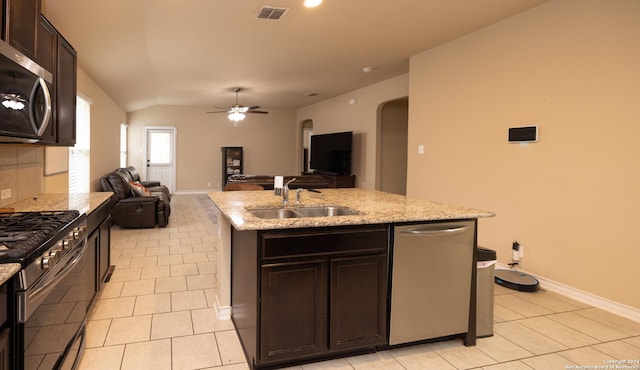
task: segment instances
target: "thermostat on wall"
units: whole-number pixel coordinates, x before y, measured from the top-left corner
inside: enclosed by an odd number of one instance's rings
[[[514,127],[508,129],[508,141],[511,143],[534,142],[538,142],[538,126],[528,126],[524,127]]]

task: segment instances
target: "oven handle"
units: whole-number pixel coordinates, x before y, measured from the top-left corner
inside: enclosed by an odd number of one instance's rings
[[[19,293],[18,302],[17,319],[19,323],[25,323],[41,302],[53,289],[59,281],[68,275],[79,262],[86,252],[87,248],[86,237],[82,242],[82,247],[78,248],[79,250],[73,258],[64,268],[65,269],[59,271],[52,276],[48,276],[44,279],[33,286],[26,291]],[[31,302],[38,302],[33,304],[35,307],[31,307]]]

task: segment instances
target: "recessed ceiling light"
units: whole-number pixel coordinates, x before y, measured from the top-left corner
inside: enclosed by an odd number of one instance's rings
[[[304,6],[310,8],[319,6],[322,2],[322,0],[304,0]]]
[[[363,67],[362,70],[364,73],[368,73],[374,70],[376,68],[369,66],[365,67]]]

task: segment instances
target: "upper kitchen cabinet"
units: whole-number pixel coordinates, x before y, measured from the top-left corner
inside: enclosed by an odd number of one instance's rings
[[[44,16],[41,15],[38,28],[38,37],[36,61],[40,65],[53,74],[52,117],[49,127],[43,137],[43,142],[47,144],[69,146],[75,145],[76,137],[76,105],[77,69],[76,51]]]
[[[55,92],[56,100],[55,105],[54,120],[56,123],[56,129],[57,135],[56,140],[56,144],[71,146],[75,145],[76,139],[76,111],[77,77],[77,65],[76,52],[72,46],[60,35],[58,35],[57,46],[57,66],[54,75]]]
[[[40,0],[4,0],[3,17],[3,36],[6,41],[15,48],[30,58],[35,59],[36,54],[37,36],[37,32],[40,15]]]

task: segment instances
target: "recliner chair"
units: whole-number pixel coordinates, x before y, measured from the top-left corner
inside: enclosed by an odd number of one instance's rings
[[[168,223],[171,211],[170,206],[170,198],[166,195],[164,191],[149,191],[149,196],[139,196],[133,191],[128,179],[121,171],[117,170],[100,179],[101,184],[104,191],[113,192],[117,199],[111,210],[112,222],[116,225],[127,228],[137,228],[154,227],[157,225],[160,227],[166,227]]]
[[[139,173],[135,167],[131,166],[126,166],[128,167],[122,168],[128,172],[133,180],[139,182],[143,185],[147,187],[150,187],[161,186],[161,185],[160,181],[142,181],[141,182]]]
[[[130,166],[129,167],[116,169],[116,171],[123,175],[127,181],[132,181],[140,184],[147,188],[151,193],[159,192],[163,192],[167,196],[170,201],[171,198],[171,194],[169,190],[165,185],[161,185],[159,181],[147,181],[143,182],[139,181],[140,177],[137,171],[134,167]]]

